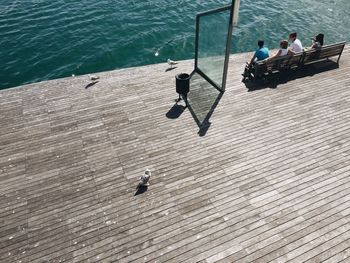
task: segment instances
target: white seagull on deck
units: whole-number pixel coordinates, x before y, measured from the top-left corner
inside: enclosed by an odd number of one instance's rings
[[[95,81],[99,79],[101,77],[94,75],[92,75],[88,74],[88,76],[91,81]]]
[[[172,69],[173,66],[178,64],[179,63],[170,59],[168,59],[167,62],[170,66]]]
[[[138,186],[139,187],[145,186],[149,186],[149,182],[151,175],[151,171],[148,169],[147,168],[144,172],[144,173],[140,178],[140,182]]]

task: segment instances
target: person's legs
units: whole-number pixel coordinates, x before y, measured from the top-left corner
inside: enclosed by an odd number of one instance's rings
[[[246,79],[247,78],[249,78],[250,80],[252,69],[252,65],[248,63],[247,63],[245,67],[244,72],[242,75],[243,77],[243,81],[242,79],[243,83]]]

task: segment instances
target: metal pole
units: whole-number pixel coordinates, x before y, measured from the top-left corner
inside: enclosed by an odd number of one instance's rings
[[[233,24],[234,26],[237,25],[238,21],[239,10],[240,6],[240,0],[235,0],[234,3],[233,21]]]
[[[198,14],[196,17],[196,30],[195,47],[195,72],[198,67],[198,59],[199,43],[199,28],[200,22],[199,24],[200,18],[200,17]]]
[[[224,92],[225,91],[227,76],[228,67],[229,59],[231,51],[232,36],[233,28],[233,23],[234,11],[236,0],[233,0],[232,2],[230,15],[230,19],[227,37],[226,50],[224,66],[223,78],[222,87],[222,92]]]

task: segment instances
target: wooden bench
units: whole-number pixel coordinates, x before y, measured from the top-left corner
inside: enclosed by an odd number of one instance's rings
[[[248,74],[248,76],[244,75],[244,79],[248,78],[255,82],[257,79],[264,78],[272,74],[284,72],[294,69],[300,68],[304,66],[325,60],[327,60],[332,57],[338,56],[337,65],[345,45],[345,42],[341,42],[335,44],[324,46],[319,49],[314,49],[306,50],[302,52],[291,55],[269,59],[263,61],[259,61],[255,63],[252,69]]]
[[[305,50],[303,53],[303,59],[302,63],[303,65],[307,65],[315,63],[323,60],[327,60],[332,57],[338,56],[337,62],[335,63],[339,64],[339,61],[342,53],[345,46],[345,42],[339,42],[341,43],[337,43],[329,45],[323,46],[323,47],[319,49],[315,49]]]
[[[294,55],[288,55],[286,56],[269,59],[265,61],[260,61],[256,63],[255,64],[253,70],[253,77],[254,81],[258,79],[266,76],[271,74],[280,73],[280,72],[298,68],[299,67],[303,57],[303,53],[301,52]]]

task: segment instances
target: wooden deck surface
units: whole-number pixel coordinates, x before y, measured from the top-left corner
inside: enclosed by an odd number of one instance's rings
[[[49,81],[0,91],[0,263],[61,262],[200,262],[204,263],[221,262],[350,262],[350,47],[346,46],[338,68],[330,63],[317,64],[278,80],[247,87],[240,79],[244,64],[252,54],[240,54],[231,56],[226,93],[221,94],[201,80],[193,78],[189,96],[190,106],[187,110],[175,105],[175,74],[192,70],[194,61],[181,61],[176,69],[167,71],[167,64],[161,64],[102,73],[98,82],[91,86],[86,76]],[[145,168],[152,169],[151,184],[146,192],[135,195],[137,183]]]

